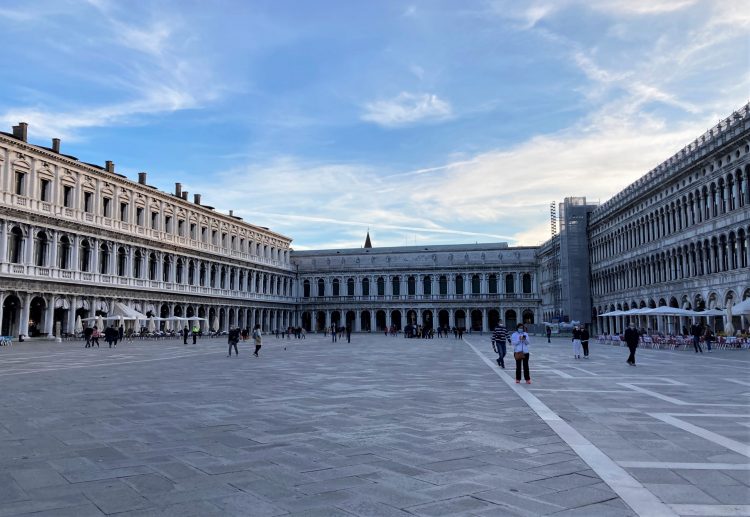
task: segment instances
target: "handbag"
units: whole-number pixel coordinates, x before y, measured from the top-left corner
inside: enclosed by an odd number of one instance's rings
[[[516,351],[518,352],[514,352],[514,358],[517,360],[521,360],[525,358],[525,354],[521,351]]]

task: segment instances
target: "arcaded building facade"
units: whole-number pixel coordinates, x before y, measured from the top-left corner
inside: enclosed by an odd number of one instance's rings
[[[261,323],[266,329],[291,324],[294,316],[294,270],[290,260],[289,238],[202,205],[199,194],[191,201],[178,183],[174,193],[161,192],[148,184],[146,173],[141,173],[136,183],[117,173],[111,161],[103,167],[86,163],[61,153],[58,139],[48,148],[27,143],[27,125],[21,124],[11,133],[0,133],[0,182],[2,186],[0,216],[0,315],[2,335],[52,336],[57,321],[61,332],[72,332],[76,319],[111,314],[114,302],[120,302],[144,314],[160,317],[177,316],[206,318],[202,325],[224,330],[231,326]]]
[[[321,329],[333,324],[350,326],[354,331],[379,331],[392,326],[402,330],[406,325],[418,325],[428,328],[460,327],[477,331],[488,331],[501,319],[512,326],[521,321],[532,324],[540,319],[535,247],[509,247],[504,243],[493,244],[389,247],[294,252],[293,259],[298,268],[298,296],[301,324],[308,329]]]
[[[591,266],[592,318],[600,332],[621,332],[627,323],[627,317],[601,317],[605,312],[648,307],[669,306],[697,310],[725,307],[750,297],[750,106],[746,105],[593,211],[589,221],[589,239]],[[636,323],[645,328],[674,331],[690,324],[685,319],[642,317]],[[732,321],[735,328],[747,328],[747,321],[735,316]]]

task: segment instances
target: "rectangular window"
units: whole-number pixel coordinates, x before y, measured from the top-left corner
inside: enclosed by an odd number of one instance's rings
[[[85,192],[84,195],[84,204],[83,208],[85,213],[91,213],[92,209],[93,201],[93,193],[89,192]]]
[[[185,221],[181,220],[178,220],[178,235],[182,237],[186,236],[185,235]]]
[[[26,187],[25,183],[26,183],[26,173],[15,171],[15,194],[21,196],[25,195]]]
[[[49,202],[50,198],[51,182],[43,178],[40,182],[40,200],[45,202]]]
[[[102,198],[102,215],[105,217],[111,217],[111,205],[112,199],[107,197],[103,197],[105,198]]]
[[[202,227],[201,230],[201,238],[202,242],[206,243],[207,241],[208,236],[207,235],[207,227]]]
[[[197,237],[197,227],[195,223],[191,223],[190,226],[190,238],[192,239],[196,239]]]
[[[151,212],[151,229],[156,230],[158,229],[158,223],[159,213],[157,212]]]
[[[120,205],[120,220],[123,221],[127,221],[128,217],[128,203],[121,202]]]
[[[63,186],[63,205],[68,208],[72,208],[73,200],[73,193],[74,191],[72,186]]]
[[[170,216],[165,216],[165,221],[164,230],[167,232],[171,233],[172,231],[172,217]]]
[[[144,208],[142,207],[137,207],[136,212],[136,224],[140,226],[144,226]]]

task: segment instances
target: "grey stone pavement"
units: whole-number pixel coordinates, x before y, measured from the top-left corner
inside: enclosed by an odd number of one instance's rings
[[[116,348],[84,349],[80,343],[29,342],[0,348],[0,515],[75,516],[114,514],[131,516],[294,515],[322,516],[475,515],[750,515],[750,354],[746,351],[721,351],[711,354],[640,350],[636,369],[625,364],[627,349],[592,343],[591,360],[575,360],[567,340],[536,338],[531,350],[532,385],[514,385],[511,369],[502,371],[494,363],[488,336],[473,334],[464,339],[410,340],[373,335],[354,335],[351,345],[311,335],[304,341],[267,338],[259,359],[252,357],[250,344],[240,344],[240,357],[227,358],[225,339],[184,346],[179,340],[125,343]]]

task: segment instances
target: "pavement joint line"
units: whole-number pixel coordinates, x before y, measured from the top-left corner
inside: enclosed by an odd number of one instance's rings
[[[695,425],[680,419],[676,418],[669,413],[646,413],[650,416],[685,431],[693,434],[745,456],[750,458],[750,445],[731,439],[709,430]]]
[[[747,407],[747,404],[713,403],[688,402],[652,391],[630,383],[617,383],[619,385],[632,390],[680,406],[699,406],[722,407]]]
[[[619,465],[626,468],[666,469],[685,470],[736,470],[741,471],[746,470],[750,470],[750,463],[706,463],[660,462],[638,461],[619,461]]]
[[[582,368],[575,366],[571,366],[571,368],[581,371],[588,374],[592,376],[598,376],[599,374],[592,372],[583,368]]]
[[[492,361],[483,354],[472,344],[464,338],[464,342],[469,345],[476,355],[489,366],[496,375],[501,379],[541,418],[545,421],[572,450],[632,509],[641,517],[659,517],[678,516],[675,512],[601,450],[588,440],[534,395],[515,383],[514,379],[504,372],[496,369]]]
[[[670,507],[681,515],[686,516],[724,517],[745,516],[750,515],[750,505],[720,505],[698,504],[670,504]]]
[[[731,379],[727,378],[725,380],[730,382],[746,386],[750,386],[750,382],[748,382],[736,379]]]

